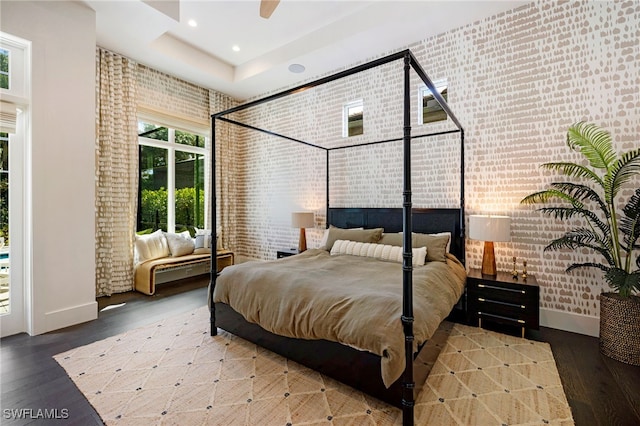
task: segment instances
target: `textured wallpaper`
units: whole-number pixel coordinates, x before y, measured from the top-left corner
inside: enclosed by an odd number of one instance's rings
[[[138,108],[153,112],[181,118],[189,122],[193,122],[208,128],[210,121],[210,109],[209,90],[159,71],[147,67],[143,65],[138,65],[137,82],[137,96]]]
[[[565,147],[566,129],[573,123],[584,119],[610,130],[620,152],[640,144],[640,66],[640,3],[632,1],[602,2],[542,2],[532,4],[408,46],[432,80],[447,79],[449,104],[465,128],[466,214],[494,213],[512,216],[512,242],[495,244],[498,270],[512,270],[511,257],[518,257],[518,270],[526,258],[529,273],[535,275],[541,286],[541,308],[598,317],[598,295],[603,289],[599,273],[586,270],[566,274],[563,269],[574,261],[589,259],[589,254],[568,252],[543,252],[544,245],[577,223],[561,223],[543,216],[533,208],[518,203],[527,194],[543,188],[555,178],[538,167],[543,162],[580,159]],[[236,252],[252,257],[275,258],[276,249],[296,246],[298,231],[290,227],[290,212],[297,210],[316,211],[316,229],[308,230],[308,246],[317,246],[324,227],[325,156],[324,151],[244,130],[238,133],[236,210],[238,229]],[[402,63],[398,62],[242,113],[248,123],[316,144],[330,147],[402,136]],[[400,142],[331,153],[331,206],[401,207],[402,155]],[[455,135],[416,141],[413,153],[413,199],[415,207],[457,207],[459,196],[459,146]],[[342,139],[342,104],[359,99],[364,101],[364,135]],[[481,267],[482,242],[467,240],[467,267]],[[451,123],[420,126],[414,111],[414,133],[423,133],[452,127]],[[414,77],[412,107],[417,106],[418,84]],[[624,191],[627,197],[640,182],[635,182]]]

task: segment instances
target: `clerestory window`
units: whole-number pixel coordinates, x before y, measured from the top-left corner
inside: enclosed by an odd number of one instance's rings
[[[445,120],[447,119],[447,115],[435,98],[432,92],[425,85],[419,88],[419,103],[418,107],[419,117],[419,124],[428,124]],[[448,88],[446,79],[434,82],[435,89],[441,94],[446,102],[448,99],[447,93]]]
[[[0,48],[0,88],[9,90],[10,78],[9,70],[10,70],[9,64],[10,58],[10,54],[8,50]]]
[[[358,100],[344,105],[343,112],[343,137],[349,137],[363,134],[364,130],[363,123],[363,100]]]

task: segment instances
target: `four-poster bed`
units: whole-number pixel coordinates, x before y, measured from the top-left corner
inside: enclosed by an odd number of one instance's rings
[[[417,323],[419,343],[414,334],[414,303],[423,303],[419,298],[414,299],[414,232],[432,234],[449,231],[451,239],[450,254],[464,262],[464,134],[460,124],[410,51],[405,50],[289,90],[212,115],[213,154],[212,159],[213,188],[215,188],[215,130],[217,120],[293,141],[326,151],[326,187],[327,229],[331,225],[342,228],[384,228],[384,233],[396,233],[402,230],[402,267],[397,269],[402,278],[401,313],[393,320],[404,336],[404,359],[402,376],[392,383],[385,383],[379,374],[388,354],[385,350],[376,355],[372,350],[322,338],[313,340],[290,337],[270,332],[254,322],[248,321],[229,304],[213,299],[224,297],[219,294],[226,290],[216,287],[218,278],[223,285],[236,271],[229,267],[218,277],[215,256],[212,256],[212,271],[209,292],[209,302],[211,313],[211,335],[215,335],[219,327],[372,395],[402,408],[404,425],[413,424],[413,411],[416,388],[424,383],[427,372],[418,355],[425,338],[422,323]],[[227,118],[229,114],[240,111],[383,65],[398,60],[404,60],[403,138],[330,148],[326,148]],[[387,209],[365,208],[331,208],[329,198],[329,165],[331,152],[359,146],[385,143],[399,140],[403,141],[403,208]],[[460,138],[460,207],[455,209],[413,209],[411,198],[411,144],[414,139],[459,132]],[[410,72],[412,68],[456,126],[456,130],[411,136],[410,101]],[[441,290],[448,294],[446,306],[432,310],[443,312],[435,320],[439,324],[458,301],[465,281],[463,276],[460,288],[452,285]],[[212,196],[212,229],[216,229],[216,195],[214,190]],[[332,262],[330,254],[313,252],[306,257],[317,256]],[[464,275],[464,268],[452,260],[451,267]],[[427,266],[417,265],[416,273],[419,277]],[[273,262],[288,263],[290,258]],[[420,310],[417,316],[424,316]],[[260,301],[252,300],[259,305]]]

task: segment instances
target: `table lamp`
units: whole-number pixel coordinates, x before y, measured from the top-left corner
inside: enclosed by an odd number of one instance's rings
[[[497,275],[494,251],[494,242],[505,242],[510,241],[510,218],[506,216],[480,215],[471,215],[469,218],[469,238],[471,239],[484,241],[484,245],[482,267],[481,271],[483,275],[495,276]]]
[[[292,220],[292,227],[296,228],[300,228],[300,234],[299,238],[298,251],[301,253],[307,249],[306,242],[306,237],[305,228],[312,227],[315,225],[314,220],[314,212],[293,212],[291,222]]]

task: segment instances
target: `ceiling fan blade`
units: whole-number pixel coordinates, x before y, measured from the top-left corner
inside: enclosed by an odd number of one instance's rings
[[[268,19],[272,14],[276,8],[279,3],[280,0],[261,0],[260,9],[260,16],[263,18]]]

